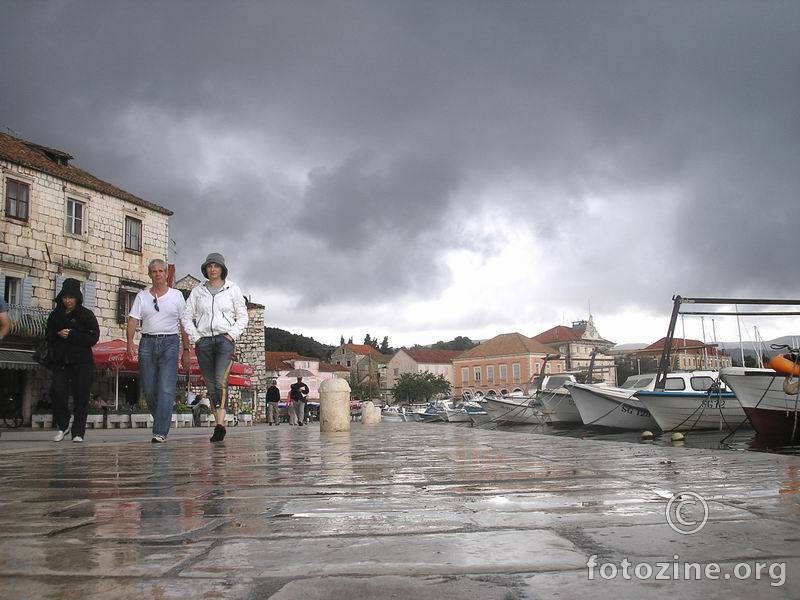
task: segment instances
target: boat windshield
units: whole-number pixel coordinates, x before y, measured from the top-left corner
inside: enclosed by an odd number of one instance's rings
[[[631,376],[623,383],[621,387],[627,389],[643,389],[648,387],[655,381],[655,376],[651,375],[644,376]]]

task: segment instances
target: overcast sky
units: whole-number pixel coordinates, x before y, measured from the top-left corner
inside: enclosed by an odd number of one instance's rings
[[[70,152],[76,165],[141,197],[173,210],[171,229],[178,274],[195,274],[208,251],[224,253],[232,280],[265,309],[267,324],[337,345],[341,334],[360,343],[367,332],[396,346],[468,336],[476,340],[514,331],[529,335],[593,315],[600,335],[617,343],[652,342],[665,335],[673,296],[799,298],[800,200],[800,3],[793,0],[711,1],[358,0],[346,1],[9,0],[3,4],[1,126],[23,138]],[[763,337],[800,333],[800,327],[772,318],[757,322]]]

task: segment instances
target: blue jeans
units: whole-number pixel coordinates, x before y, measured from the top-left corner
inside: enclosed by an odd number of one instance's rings
[[[228,410],[228,376],[234,360],[234,352],[235,344],[223,334],[200,338],[195,347],[195,351],[202,374],[205,381],[209,401],[214,409],[224,408]]]
[[[179,339],[177,334],[163,337],[149,337],[143,336],[140,342],[138,354],[141,387],[149,410],[154,419],[153,433],[167,437],[169,432],[173,408],[178,369]]]

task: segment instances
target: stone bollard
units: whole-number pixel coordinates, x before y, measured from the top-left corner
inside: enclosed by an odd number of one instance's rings
[[[366,425],[377,424],[381,422],[381,411],[380,407],[376,407],[373,402],[369,401],[362,402],[361,415],[361,422]]]
[[[319,415],[321,432],[350,432],[350,387],[346,380],[339,378],[335,378],[323,381],[319,388],[320,402],[320,410]]]

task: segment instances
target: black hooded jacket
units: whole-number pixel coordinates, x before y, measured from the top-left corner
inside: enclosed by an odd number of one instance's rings
[[[93,358],[91,348],[99,341],[99,324],[93,312],[83,306],[83,297],[77,280],[68,279],[64,281],[64,286],[56,299],[57,306],[50,314],[47,320],[46,335],[51,345],[53,356],[54,365],[85,364],[93,364]],[[67,313],[61,300],[65,296],[71,296],[76,298],[76,307],[72,312]],[[69,329],[71,334],[65,339],[60,337],[57,332],[63,329]]]

